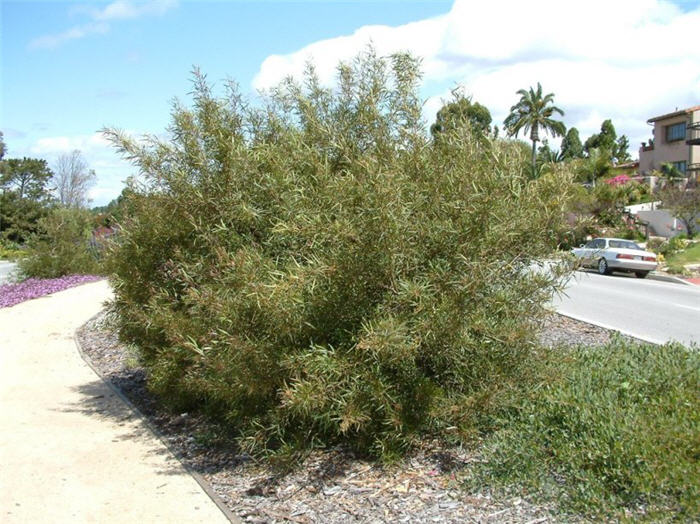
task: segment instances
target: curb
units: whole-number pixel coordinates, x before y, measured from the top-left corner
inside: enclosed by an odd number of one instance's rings
[[[661,281],[678,284],[689,286],[693,286],[696,285],[681,278],[672,276],[667,274],[650,272],[647,276],[645,280],[654,280]],[[593,273],[598,274],[598,272],[592,269],[584,268],[579,268],[573,272],[577,271],[585,273]],[[619,271],[617,274],[620,275]]]
[[[695,285],[680,278],[671,276],[670,275],[656,274],[650,273],[647,278],[650,279],[667,282],[691,286]]]
[[[242,520],[229,509],[223,501],[213,490],[200,474],[194,471],[183,462],[164,436],[138,409],[117,387],[104,377],[92,363],[84,352],[78,337],[78,331],[82,329],[86,324],[102,313],[100,312],[90,318],[87,322],[77,329],[73,335],[73,339],[79,354],[82,359],[93,371],[100,379],[130,410],[134,415],[158,441],[160,441],[170,453],[180,464],[183,468],[199,485],[202,489],[228,520],[233,524],[242,524]]]

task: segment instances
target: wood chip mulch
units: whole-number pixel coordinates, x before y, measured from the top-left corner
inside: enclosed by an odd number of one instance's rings
[[[283,473],[264,461],[259,461],[239,452],[231,443],[220,437],[221,431],[201,417],[184,413],[172,413],[165,410],[147,390],[145,372],[130,349],[120,342],[102,313],[81,328],[77,335],[83,352],[103,377],[119,389],[155,428],[184,465],[201,476],[231,511],[246,522],[264,523],[417,522],[461,523],[466,522],[493,523],[513,522],[534,524],[572,520],[571,516],[563,517],[553,507],[533,504],[521,497],[500,501],[487,494],[470,494],[459,487],[459,473],[477,459],[470,451],[429,441],[399,464],[387,466],[361,459],[346,450],[334,449],[313,452],[290,472]],[[553,314],[545,324],[539,339],[546,344],[602,344],[612,335],[606,330]]]

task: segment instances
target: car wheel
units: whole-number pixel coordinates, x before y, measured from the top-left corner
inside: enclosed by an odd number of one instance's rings
[[[606,275],[610,273],[610,271],[607,262],[605,258],[601,258],[598,262],[598,270],[599,274],[604,275]]]
[[[640,279],[646,278],[649,273],[649,271],[636,271],[635,274],[637,278],[642,278]]]

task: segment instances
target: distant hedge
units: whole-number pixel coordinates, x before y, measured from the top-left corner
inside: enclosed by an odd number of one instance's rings
[[[201,409],[231,424],[245,449],[287,451],[318,443],[346,442],[356,449],[387,457],[403,450],[422,432],[446,429],[461,437],[473,431],[474,416],[498,399],[499,392],[526,376],[533,347],[533,327],[556,281],[552,274],[527,271],[528,264],[553,252],[552,240],[560,234],[571,182],[561,173],[529,181],[526,155],[517,143],[475,135],[465,122],[432,144],[421,116],[419,61],[403,53],[380,59],[370,49],[350,63],[339,65],[336,88],[323,87],[310,66],[301,85],[287,80],[269,93],[262,106],[249,105],[230,83],[225,98],[217,98],[202,75],[195,73],[193,108],[175,104],[167,141],[151,137],[145,144],[114,130],[106,130],[114,144],[143,171],[143,186],[132,188],[133,215],[124,221],[117,248],[110,254],[121,338],[138,346],[153,389],[178,409]]]

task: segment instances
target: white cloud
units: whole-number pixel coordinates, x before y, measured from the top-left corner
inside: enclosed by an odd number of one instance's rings
[[[154,0],[147,2],[141,2],[137,3],[127,0],[116,0],[100,10],[96,10],[92,15],[95,20],[105,21],[129,19],[138,18],[142,16],[152,16],[150,15],[160,16],[177,5],[177,0]]]
[[[500,124],[517,99],[516,90],[541,83],[545,92],[555,92],[555,104],[566,111],[564,120],[567,125],[578,127],[583,138],[598,130],[603,119],[611,118],[619,134],[627,134],[630,140],[630,152],[634,156],[641,141],[649,138],[648,118],[682,107],[700,104],[700,49],[696,37],[700,23],[700,5],[687,13],[665,0],[594,0],[584,3],[541,0],[536,3],[505,0],[456,0],[450,12],[442,16],[396,27],[366,25],[350,35],[316,42],[288,55],[272,55],[263,62],[252,84],[259,89],[271,87],[287,75],[298,76],[309,58],[313,58],[322,81],[332,82],[338,60],[349,60],[371,41],[381,55],[406,49],[423,58],[425,76],[424,93],[427,98],[425,114],[432,118],[444,99],[449,98],[446,84],[463,85],[466,93],[490,109],[495,123]]]
[[[333,80],[339,61],[349,61],[361,50],[371,43],[380,55],[386,55],[399,50],[411,50],[416,56],[425,57],[436,56],[440,51],[442,36],[445,32],[448,20],[447,16],[437,17],[396,27],[391,27],[382,25],[364,26],[351,35],[321,41],[311,44],[296,52],[288,55],[272,55],[265,59],[253,81],[253,86],[258,89],[270,88],[287,76],[298,76],[303,71],[307,61],[312,60],[322,81],[328,83]],[[426,74],[445,74],[440,70],[442,65],[435,62],[425,62],[424,66]]]
[[[94,9],[86,7],[71,10],[73,15],[87,15],[91,20],[84,24],[74,26],[60,33],[40,36],[30,41],[28,48],[33,49],[51,49],[57,47],[66,42],[82,38],[90,35],[108,33],[111,27],[109,22],[139,18],[145,16],[160,16],[177,6],[178,0],[152,0],[144,2],[133,2],[129,0],[115,0],[107,5],[102,9]]]
[[[79,39],[92,34],[103,34],[109,31],[109,25],[102,23],[89,23],[83,25],[75,26],[63,32],[56,34],[46,35],[33,39],[29,44],[29,49],[51,49],[71,40]]]

